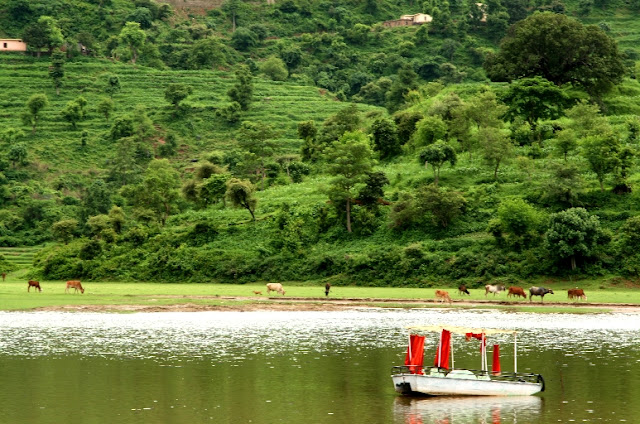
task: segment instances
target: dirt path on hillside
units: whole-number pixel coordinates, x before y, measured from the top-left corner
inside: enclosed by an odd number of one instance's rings
[[[268,297],[196,296],[188,296],[157,295],[153,296],[141,296],[146,300],[140,304],[100,305],[65,305],[36,308],[37,311],[73,311],[96,312],[187,312],[210,311],[326,311],[367,308],[407,308],[440,307],[444,308],[455,307],[465,307],[477,309],[483,306],[506,308],[513,307],[524,308],[544,306],[550,308],[576,309],[576,313],[586,309],[606,310],[612,312],[640,313],[640,305],[634,304],[593,303],[583,302],[579,303],[511,301],[467,300],[454,300],[451,305],[439,303],[433,300],[409,299],[355,298],[340,299],[322,298]],[[160,299],[176,299],[177,303],[162,305],[148,304]]]

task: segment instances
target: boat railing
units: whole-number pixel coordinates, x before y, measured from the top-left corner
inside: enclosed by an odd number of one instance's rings
[[[484,380],[506,381],[536,383],[545,383],[540,374],[527,373],[501,372],[495,372],[484,370],[465,369],[466,371],[470,371],[476,378]],[[422,368],[423,375],[434,375],[445,376],[454,370],[438,367],[431,367],[427,366]],[[392,375],[401,374],[409,374],[414,366],[394,366],[392,369]]]

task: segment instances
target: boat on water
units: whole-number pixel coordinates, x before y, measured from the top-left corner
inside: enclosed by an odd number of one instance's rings
[[[539,374],[517,372],[517,332],[512,330],[476,328],[436,325],[436,326],[409,327],[409,344],[405,361],[405,365],[392,367],[392,378],[395,390],[400,393],[407,395],[450,396],[525,396],[544,391],[545,386],[543,377]],[[451,334],[463,335],[467,341],[475,339],[480,341],[481,366],[479,370],[462,368],[456,368]],[[505,372],[501,370],[499,345],[493,345],[493,359],[491,372],[489,370],[487,356],[487,337],[498,334],[512,334],[514,338],[514,372]],[[425,333],[435,333],[440,335],[433,366],[423,366]]]

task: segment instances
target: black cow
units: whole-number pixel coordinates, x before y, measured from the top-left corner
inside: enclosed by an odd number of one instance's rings
[[[529,288],[530,296],[530,302],[532,301],[531,300],[534,295],[539,296],[541,296],[541,302],[543,302],[544,295],[549,294],[547,293],[554,294],[553,290],[542,287],[534,287],[536,286]]]
[[[325,296],[328,296],[331,288],[331,284],[330,283],[326,283],[325,288]]]
[[[458,288],[459,294],[459,295],[463,295],[463,293],[467,293],[465,294],[470,295],[470,293],[466,287],[466,285],[464,284],[460,284]]]

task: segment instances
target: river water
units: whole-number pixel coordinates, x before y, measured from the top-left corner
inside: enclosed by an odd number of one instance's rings
[[[110,314],[100,313],[31,312],[0,312],[0,423],[209,423],[403,423],[483,423],[640,422],[640,333],[640,315],[620,313],[602,314],[539,314],[492,311],[447,311],[431,309],[366,309],[342,311],[312,312],[270,311]],[[410,399],[395,394],[390,377],[391,366],[403,364],[407,340],[406,326],[441,324],[518,330],[518,371],[541,373],[546,379],[546,391],[536,396],[520,398],[453,398]],[[480,365],[479,343],[454,339],[455,366],[478,369]],[[502,371],[513,371],[513,337],[499,334],[488,341],[501,345]],[[425,363],[431,362],[437,345],[437,336],[428,336],[425,346]]]

